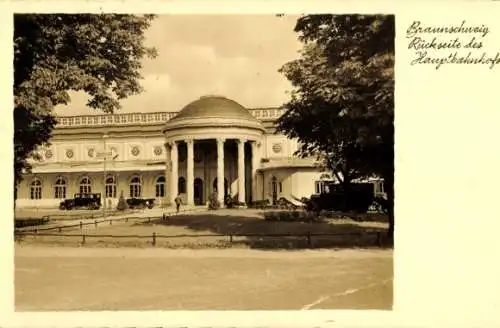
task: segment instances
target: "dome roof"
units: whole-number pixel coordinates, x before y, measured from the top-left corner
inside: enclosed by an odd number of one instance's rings
[[[257,121],[248,110],[238,103],[234,101],[221,96],[209,95],[211,96],[204,96],[190,103],[181,110],[171,121],[174,120],[191,118],[212,117],[247,119],[254,121]]]

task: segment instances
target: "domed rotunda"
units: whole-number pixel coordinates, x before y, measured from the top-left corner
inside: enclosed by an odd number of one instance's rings
[[[227,195],[236,196],[240,202],[246,203],[251,199],[252,181],[256,179],[256,173],[260,159],[258,150],[265,130],[261,122],[252,115],[245,107],[234,101],[221,96],[210,95],[201,97],[185,106],[177,115],[167,122],[163,130],[167,152],[166,167],[168,181],[177,181],[180,175],[187,177],[185,182],[170,185],[171,202],[180,194],[184,194],[184,184],[187,204],[199,204],[207,200],[207,195],[217,191],[218,198],[222,205]]]

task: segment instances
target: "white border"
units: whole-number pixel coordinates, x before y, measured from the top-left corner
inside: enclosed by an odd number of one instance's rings
[[[500,326],[499,267],[495,265],[500,257],[496,229],[498,225],[497,190],[500,180],[498,143],[500,139],[498,95],[499,68],[494,71],[479,67],[445,67],[438,73],[430,67],[413,67],[408,64],[411,54],[406,48],[404,31],[414,18],[436,23],[455,23],[462,19],[489,24],[492,31],[486,48],[492,51],[500,50],[500,3],[489,1],[405,1],[206,1],[163,1],[93,2],[57,1],[13,1],[0,3],[0,36],[3,42],[1,87],[4,119],[0,120],[0,131],[4,131],[0,156],[4,159],[12,158],[12,120],[9,109],[12,105],[12,12],[57,12],[94,11],[194,13],[283,13],[294,14],[306,12],[365,13],[395,13],[397,23],[396,96],[396,210],[395,297],[394,311],[312,311],[192,312],[186,311],[160,312],[13,313],[12,211],[8,204],[12,204],[11,188],[6,187],[0,191],[4,210],[0,228],[2,248],[2,283],[0,296],[1,326],[43,327],[98,326],[172,326],[205,327],[224,326],[298,327],[353,326],[370,327],[439,326]],[[7,186],[12,176],[12,163],[5,159],[1,164]]]

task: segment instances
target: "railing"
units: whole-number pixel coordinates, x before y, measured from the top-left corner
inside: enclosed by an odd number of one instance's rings
[[[168,235],[162,235],[154,232],[150,235],[122,235],[100,234],[72,234],[50,233],[44,233],[36,230],[33,232],[15,232],[15,239],[18,243],[22,242],[23,237],[28,236],[35,236],[40,237],[44,236],[51,237],[69,237],[81,240],[80,244],[85,246],[88,238],[137,239],[150,239],[149,245],[156,246],[159,239],[194,238],[206,237],[213,238],[226,238],[227,246],[232,246],[236,243],[235,238],[269,238],[290,237],[304,240],[307,248],[315,248],[314,237],[339,237],[354,236],[358,237],[363,236],[371,236],[373,241],[368,244],[365,243],[363,246],[369,246],[380,247],[385,246],[384,236],[383,232],[376,231],[368,232],[353,232],[349,233],[345,232],[340,233],[315,233],[309,232],[302,234],[294,234],[288,233],[276,234],[242,234],[238,233],[230,234],[190,234]],[[81,223],[74,225],[62,227],[64,228],[79,227],[81,231],[85,225],[94,224],[97,229],[99,223],[105,223],[105,221],[96,221],[92,223]],[[151,222],[151,218],[140,218],[140,220]],[[128,218],[128,220],[139,219],[137,218]],[[114,220],[109,220],[110,226]]]
[[[80,127],[103,126],[115,126],[138,125],[162,124],[173,118],[178,112],[154,112],[152,113],[130,113],[114,114],[92,115],[68,116],[59,116],[57,127]],[[256,118],[262,120],[274,120],[280,117],[284,113],[284,109],[276,108],[268,108],[264,109],[249,109],[249,112]]]
[[[15,231],[15,241],[21,243],[25,237],[31,236],[36,237],[56,237],[56,243],[59,239],[68,238],[76,241],[79,245],[84,246],[88,243],[88,239],[97,239],[110,238],[113,240],[131,239],[136,240],[145,240],[147,245],[153,246],[157,246],[159,238],[169,240],[181,238],[223,238],[222,243],[219,239],[217,246],[231,247],[237,244],[265,244],[265,239],[274,238],[291,238],[296,242],[296,246],[291,248],[314,248],[320,247],[325,244],[325,240],[320,237],[359,237],[365,238],[361,245],[352,245],[351,241],[338,244],[333,240],[327,240],[328,247],[341,247],[342,245],[366,247],[392,247],[387,242],[384,232],[377,230],[353,232],[316,233],[309,231],[302,233],[233,233],[219,234],[215,233],[209,234],[188,234],[166,235],[158,234],[154,232],[148,235],[125,234],[123,235],[101,234],[69,233],[61,233],[63,229],[74,228],[78,228],[82,231],[84,226],[93,225],[96,229],[103,224],[107,224],[111,225],[116,221],[123,221],[127,222],[130,220],[146,222],[150,223],[154,220],[169,220],[169,214],[165,214],[161,217],[130,217],[89,222],[85,223],[81,221],[77,224],[46,228],[36,228],[31,231]],[[257,238],[249,241],[237,241],[238,238]],[[279,239],[275,246],[281,247],[284,241]],[[285,243],[290,244],[291,240],[287,239]],[[58,233],[50,232],[57,229]],[[184,247],[185,243],[177,246]],[[273,248],[268,245],[264,248]]]
[[[67,225],[67,224],[48,227],[26,226],[16,229],[15,232],[23,234],[26,232],[33,232],[37,233],[40,231],[44,231],[57,230],[60,232],[66,228],[72,228],[77,227],[84,228],[82,227],[94,224],[96,228],[99,223],[108,222],[111,226],[113,221],[123,221],[128,222],[128,220],[141,220],[141,217],[131,217],[115,218],[107,219],[99,221],[95,220],[92,222],[82,222],[85,220],[90,220],[95,218],[99,218],[103,216],[102,211],[101,213],[88,215],[83,216],[79,214],[69,215],[47,215],[42,217],[42,219],[47,219],[51,221],[76,221],[80,220],[79,223]],[[111,217],[121,215],[138,213],[139,210],[131,210],[123,212],[115,211],[106,214],[106,217]],[[180,210],[179,213],[192,213],[200,210]],[[150,220],[155,217],[145,217],[144,219]],[[162,217],[164,220],[168,214],[164,214]]]

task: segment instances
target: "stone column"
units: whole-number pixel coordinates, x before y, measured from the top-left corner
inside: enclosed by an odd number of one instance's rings
[[[175,204],[175,198],[177,197],[178,193],[178,147],[176,142],[175,141],[170,144],[171,148],[171,179],[169,183],[170,185],[170,204],[173,205]]]
[[[245,193],[246,195],[245,188],[245,151],[244,153],[245,140],[241,139],[237,141],[238,147],[238,168],[237,172],[238,176],[238,201],[244,203],[245,201]]]
[[[217,189],[218,199],[222,207],[223,205],[224,207],[224,145],[225,139],[221,138],[217,139]]]
[[[194,146],[194,141],[191,139],[189,139],[185,141],[187,145],[187,184],[186,188],[187,192],[187,205],[194,205]]]
[[[165,196],[163,200],[163,205],[170,204],[171,204],[171,195],[170,197],[171,189],[167,187],[170,185],[171,181],[172,164],[171,161],[171,148],[170,144],[166,142],[165,145],[164,143],[166,153],[166,157],[165,164],[166,162],[165,171]]]
[[[262,196],[259,196],[259,189],[258,191],[259,185],[258,181],[259,179],[259,175],[257,170],[259,169],[260,165],[261,156],[260,155],[260,147],[261,145],[259,141],[253,141],[251,144],[252,167],[252,201],[259,200],[261,200]]]

